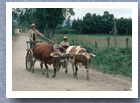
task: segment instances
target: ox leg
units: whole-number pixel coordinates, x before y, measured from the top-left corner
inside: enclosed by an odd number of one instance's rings
[[[86,69],[87,73],[87,80],[89,80],[89,69]]]
[[[74,66],[75,64],[75,70],[74,77],[77,78],[77,74],[78,68],[75,62]]]
[[[72,63],[73,75],[75,75],[74,68],[74,63]]]
[[[43,62],[41,62],[40,65],[42,73],[43,76],[45,74],[43,70]]]
[[[65,73],[69,72],[68,71],[68,60],[66,60],[66,66]]]
[[[72,63],[73,75],[75,75],[74,66],[75,62],[75,58],[73,58],[72,61]]]
[[[54,78],[56,75],[56,68],[54,68],[54,73],[52,77]]]
[[[46,68],[46,74],[45,74],[47,78],[49,78],[48,67],[46,63],[44,63]]]
[[[78,68],[75,62],[75,75],[77,75]]]

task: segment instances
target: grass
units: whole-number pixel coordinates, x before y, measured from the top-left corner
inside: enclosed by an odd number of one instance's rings
[[[95,41],[97,42],[98,46],[98,50],[102,50],[107,48],[107,37],[110,37],[111,47],[115,47],[114,38],[114,36],[112,35],[108,36],[110,35],[104,34],[98,34],[90,35],[92,34],[88,35],[90,34],[86,35],[81,35],[83,34],[79,35],[72,34],[70,35],[66,34],[65,36],[68,36],[68,40],[71,44],[72,45],[77,45],[70,42],[74,41],[72,40],[75,39],[77,41],[82,41],[84,43],[90,43],[94,45],[95,45]],[[132,36],[127,36],[117,35],[117,46],[118,48],[122,48],[126,47],[126,38],[129,38],[129,47],[132,47]],[[62,34],[56,34],[54,38],[55,40],[62,41],[62,37],[65,35]]]

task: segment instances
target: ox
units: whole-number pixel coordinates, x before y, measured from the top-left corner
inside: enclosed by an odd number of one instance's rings
[[[54,53],[54,49],[53,49],[52,45],[45,43],[38,43],[35,47],[34,45],[33,52],[33,56],[35,60],[34,63],[34,65],[37,60],[40,61],[41,61],[41,65],[39,66],[41,66],[42,74],[44,74],[43,69],[43,63],[44,63],[46,68],[46,72],[45,73],[46,77],[49,77],[48,71],[48,67],[47,64],[51,65],[52,63],[53,65],[54,70],[53,79],[56,75],[56,70],[60,69],[59,62],[60,64],[60,54],[56,53]],[[34,68],[32,68],[32,72],[34,72]]]
[[[91,56],[94,57],[95,57],[95,55],[91,53],[88,53],[85,48],[84,48],[80,46],[69,46],[66,51],[66,53],[70,53],[77,54],[79,55],[76,55],[71,58],[69,58],[69,61],[72,63],[73,75],[75,75],[75,77],[77,77],[77,73],[78,69],[77,64],[81,64],[85,66],[87,73],[87,79],[89,79],[89,69]],[[67,72],[68,61],[67,64],[65,72],[66,74]],[[75,69],[74,71],[74,67],[75,65]]]

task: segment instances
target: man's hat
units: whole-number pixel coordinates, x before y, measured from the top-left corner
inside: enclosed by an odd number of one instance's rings
[[[64,35],[63,39],[67,39],[69,37],[65,36]]]
[[[29,26],[33,27],[37,26],[33,23]]]

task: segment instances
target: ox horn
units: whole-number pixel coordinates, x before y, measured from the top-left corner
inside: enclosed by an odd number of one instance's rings
[[[97,55],[95,55],[91,53],[90,52],[90,56],[95,57]]]

